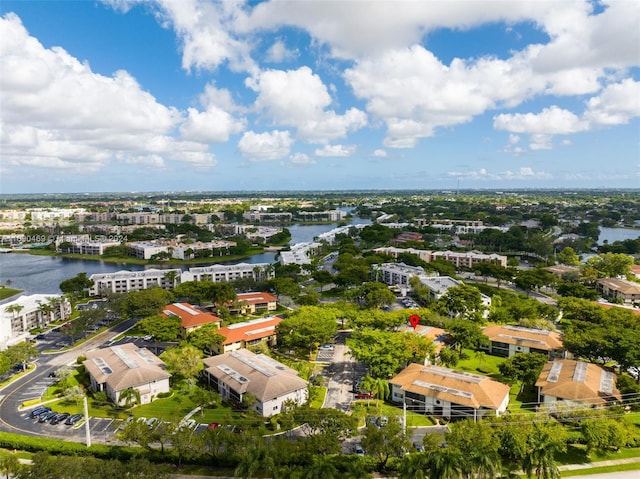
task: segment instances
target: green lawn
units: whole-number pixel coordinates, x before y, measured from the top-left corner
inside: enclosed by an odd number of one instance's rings
[[[373,400],[359,400],[354,402],[355,409],[361,409],[361,413],[365,416],[396,416],[401,418],[403,414],[402,408],[384,402],[379,400],[371,399]],[[409,411],[407,411],[407,427],[428,426],[432,426],[436,424],[431,417]]]
[[[317,394],[317,396],[309,403],[310,407],[316,409],[320,409],[322,406],[327,392],[327,388],[322,386],[316,386]]]
[[[22,292],[23,290],[6,287],[2,286],[1,288],[0,286],[0,300],[3,300],[10,297]]]
[[[453,369],[456,369],[482,375],[489,376],[501,382],[502,378],[499,371],[498,366],[504,362],[506,358],[490,355],[483,352],[479,353],[469,349],[463,349],[463,353],[464,359],[461,359]]]

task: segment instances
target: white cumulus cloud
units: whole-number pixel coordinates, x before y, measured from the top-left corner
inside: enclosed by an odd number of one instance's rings
[[[297,128],[297,137],[305,141],[325,143],[333,139],[344,137],[348,132],[356,130],[366,125],[366,115],[361,111],[355,108],[351,108],[342,115],[328,109],[332,102],[329,92],[319,75],[313,73],[309,67],[304,66],[294,70],[266,70],[247,80],[245,84],[259,94],[255,102],[255,108],[276,125]]]
[[[282,159],[288,155],[294,142],[288,131],[275,130],[271,132],[257,133],[251,131],[245,132],[238,144],[239,150],[243,157],[253,161],[265,161]]]
[[[314,154],[319,157],[349,157],[354,155],[356,151],[356,147],[353,145],[342,145],[339,144],[335,145],[325,145],[323,148],[315,150]]]
[[[44,167],[74,169],[78,168],[82,171],[95,171],[108,164],[111,159],[131,158],[132,163],[150,154],[203,166],[213,166],[216,162],[214,155],[208,152],[208,146],[201,143],[177,140],[171,136],[173,131],[183,120],[182,114],[174,108],[162,105],[149,93],[143,90],[134,78],[124,70],[117,71],[110,77],[94,73],[88,64],[81,62],[60,47],[46,48],[28,33],[17,16],[10,13],[0,19],[0,87],[2,94],[2,117],[0,138],[4,163],[15,166],[37,164]]]

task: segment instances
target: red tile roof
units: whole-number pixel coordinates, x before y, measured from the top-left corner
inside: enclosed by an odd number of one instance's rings
[[[270,336],[275,334],[275,328],[282,320],[282,318],[275,316],[268,317],[240,323],[233,324],[219,329],[216,333],[223,335],[226,339],[223,344],[226,345],[241,341],[250,341]]]
[[[269,302],[276,302],[277,298],[272,295],[268,293],[262,292],[251,292],[247,293],[241,293],[237,294],[237,300],[249,304],[259,304]]]
[[[222,321],[219,317],[207,312],[187,303],[175,303],[165,307],[162,313],[166,316],[172,315],[180,317],[181,321],[181,326],[184,328],[188,328]]]

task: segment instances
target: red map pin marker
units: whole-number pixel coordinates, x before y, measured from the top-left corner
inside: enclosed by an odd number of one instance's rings
[[[409,321],[412,326],[414,329],[415,330],[420,320],[420,318],[418,315],[414,314],[409,317]]]

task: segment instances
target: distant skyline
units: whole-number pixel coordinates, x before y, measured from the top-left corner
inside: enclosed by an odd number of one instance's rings
[[[394,190],[640,188],[640,3],[636,0],[472,1],[348,0],[236,1],[184,0],[20,1],[4,0],[0,5],[0,194],[34,193],[183,191]]]

